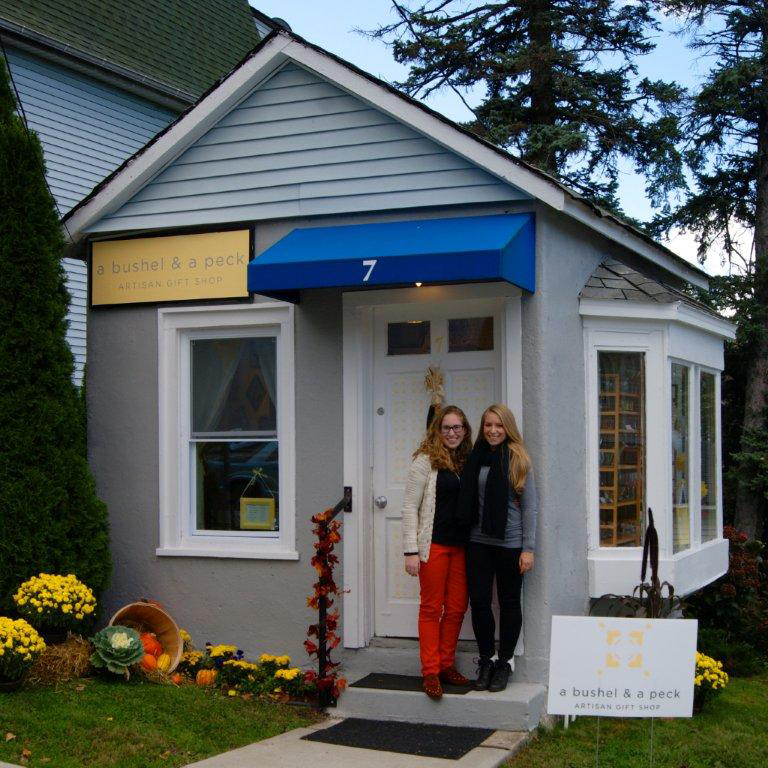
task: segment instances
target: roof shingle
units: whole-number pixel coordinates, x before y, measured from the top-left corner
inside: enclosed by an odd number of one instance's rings
[[[608,299],[630,301],[665,303],[681,302],[717,317],[721,317],[715,310],[685,293],[651,278],[614,259],[603,263],[595,269],[579,294],[579,298],[592,299]]]
[[[79,51],[84,52],[135,73],[138,79],[150,78],[195,99],[220,77],[236,65],[260,40],[247,0],[96,0],[0,0],[0,18]]]

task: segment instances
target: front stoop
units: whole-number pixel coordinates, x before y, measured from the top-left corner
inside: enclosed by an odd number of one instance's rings
[[[504,731],[527,732],[536,728],[545,713],[546,689],[543,685],[512,681],[504,692],[495,693],[471,691],[463,695],[445,694],[438,703],[420,692],[348,687],[340,697],[337,707],[328,711],[335,717],[348,717],[488,728]],[[375,638],[369,647],[357,650],[345,649],[343,663],[344,675],[351,684],[373,672],[416,676],[420,674],[418,643],[412,640],[392,640]],[[460,642],[456,660],[457,669],[471,679],[475,673],[472,645]]]
[[[434,701],[421,692],[387,690],[352,687],[346,689],[333,712],[334,717],[354,717],[375,720],[390,720],[436,724],[452,726],[479,727],[507,731],[530,731],[536,728],[543,713],[546,699],[544,686],[524,683],[511,683],[505,691],[497,693],[471,691],[463,695],[445,694],[440,701]]]

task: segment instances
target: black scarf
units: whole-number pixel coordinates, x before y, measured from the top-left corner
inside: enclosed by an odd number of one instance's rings
[[[478,478],[482,466],[490,466],[485,486],[483,512],[481,524],[481,531],[490,537],[503,540],[505,538],[510,488],[508,478],[510,459],[508,446],[504,443],[493,449],[484,438],[479,438],[466,462],[462,475],[461,489],[458,502],[458,514],[461,522],[470,527],[477,524],[479,517],[478,492]]]

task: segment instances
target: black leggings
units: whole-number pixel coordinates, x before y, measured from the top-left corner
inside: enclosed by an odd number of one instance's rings
[[[519,566],[521,548],[512,549],[498,546],[469,542],[466,561],[468,588],[472,614],[472,623],[480,657],[488,659],[495,654],[495,620],[491,609],[493,584],[495,578],[500,612],[500,634],[498,658],[504,662],[512,658],[522,625],[521,596],[522,576]]]

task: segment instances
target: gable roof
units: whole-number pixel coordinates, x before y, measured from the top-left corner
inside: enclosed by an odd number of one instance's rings
[[[703,288],[708,287],[708,276],[704,271],[614,215],[594,205],[555,179],[522,161],[364,71],[286,30],[279,29],[274,31],[236,67],[201,97],[199,101],[100,184],[64,218],[67,233],[72,242],[77,242],[85,236],[88,227],[124,204],[177,156],[208,131],[256,87],[287,61],[293,61],[370,104],[495,176],[645,258],[679,278]]]
[[[0,19],[2,27],[24,38],[46,44],[69,55],[98,61],[106,69],[116,69],[138,81],[167,88],[186,101],[194,101],[224,72],[229,71],[262,37],[246,0],[52,0],[0,0]]]

